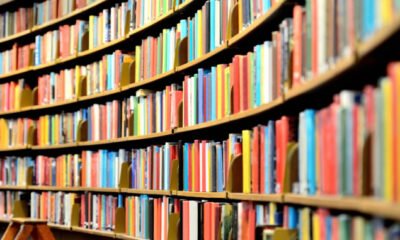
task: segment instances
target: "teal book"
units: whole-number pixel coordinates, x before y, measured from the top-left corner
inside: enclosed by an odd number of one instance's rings
[[[306,133],[307,145],[307,177],[308,193],[311,195],[315,195],[317,190],[316,173],[317,172],[316,165],[316,148],[315,150],[316,143],[316,139],[315,116],[315,111],[310,109],[306,110],[305,111],[305,123],[306,129],[307,135]]]
[[[210,0],[210,35],[209,33],[210,40],[209,38],[210,44],[210,51],[214,50],[215,48],[215,14],[216,10],[215,5],[215,0]]]

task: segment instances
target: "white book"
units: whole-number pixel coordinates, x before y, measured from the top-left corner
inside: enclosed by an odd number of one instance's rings
[[[210,147],[210,143],[207,142],[206,145],[206,157],[205,155],[206,163],[206,169],[208,170],[210,166],[210,158],[209,154],[207,154],[209,151]],[[207,192],[211,191],[210,186],[210,181],[209,183],[210,175],[210,171],[206,171],[206,187],[205,185],[206,192]]]
[[[199,146],[200,147],[199,152],[200,158],[199,156],[200,162],[200,180],[199,178],[200,182],[200,191],[204,191],[203,181],[202,182],[203,171],[205,171],[205,169],[203,169],[203,164],[202,164],[204,160],[203,151],[202,152],[203,145],[204,143],[200,141]]]
[[[274,79],[273,78],[273,72],[272,65],[273,59],[272,43],[268,41],[267,40],[264,44],[264,65],[263,69],[265,69],[264,71],[264,75],[265,79],[261,79],[265,81],[264,82],[263,87],[264,85],[263,93],[264,91],[264,99],[263,103],[268,103],[272,101],[272,94],[273,90],[272,88]]]
[[[221,4],[220,0],[216,0],[215,3],[215,19],[216,17],[215,26],[215,47],[219,47],[222,44],[221,39],[221,32],[222,34],[221,27],[221,22],[222,24],[221,17]]]
[[[190,201],[189,204],[190,211],[189,216],[189,239],[192,240],[197,240],[198,238],[198,224],[199,226],[198,219],[198,202],[196,201]]]

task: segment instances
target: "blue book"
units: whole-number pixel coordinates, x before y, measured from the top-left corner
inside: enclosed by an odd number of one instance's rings
[[[375,1],[373,0],[365,0],[363,6],[364,7],[363,12],[363,35],[362,37],[364,40],[370,36],[373,32],[375,28],[375,24],[376,20],[375,11],[376,7],[375,6]]]
[[[3,66],[3,54],[0,54],[0,66]],[[0,74],[3,74],[3,70],[2,69],[4,68],[0,68]]]
[[[120,208],[124,207],[124,200],[123,195],[119,194],[118,195],[118,208]]]
[[[255,71],[255,85],[253,89],[256,91],[255,94],[255,106],[260,106],[261,104],[261,73],[261,65],[261,45],[257,45],[255,48]]]
[[[298,212],[296,208],[291,206],[289,206],[288,209],[288,228],[291,229],[296,229],[298,225],[299,219]]]
[[[191,20],[189,20],[189,35],[188,39],[189,41],[188,52],[189,50],[188,58],[189,58],[188,60],[189,62],[193,60],[194,56],[193,55],[193,48],[194,50],[193,46],[194,42],[193,41],[193,21]]]
[[[330,240],[332,239],[331,237],[333,232],[332,225],[332,218],[331,216],[327,216],[325,220],[325,224],[326,228],[325,227],[326,234],[324,235],[328,237],[327,238],[326,240]],[[374,234],[370,235],[371,236]]]
[[[189,144],[187,143],[185,143],[183,147],[183,182],[183,189],[184,191],[188,191],[189,190],[188,186],[189,178],[188,180],[189,172]]]
[[[198,119],[197,123],[203,123],[204,121],[203,101],[204,96],[203,95],[203,84],[204,72],[202,68],[198,69],[198,89],[197,87],[198,93],[198,101],[197,99],[198,107]]]
[[[224,174],[223,161],[223,153],[222,149],[221,144],[218,143],[216,146],[217,168],[217,190],[218,192],[222,192],[223,190],[223,178]]]
[[[131,187],[133,188],[137,188],[136,183],[136,163],[137,159],[136,158],[136,154],[134,153],[133,152],[132,157],[131,170],[132,168],[131,177]]]
[[[267,12],[270,8],[271,6],[271,0],[263,0],[263,13]]]
[[[35,48],[34,52],[35,58],[35,66],[42,64],[40,62],[40,56],[41,52],[40,51],[41,47],[40,49],[41,41],[41,36],[37,35],[35,38]]]
[[[305,111],[305,119],[306,125],[305,123],[307,135],[306,137],[307,139],[307,175],[308,193],[312,195],[316,193],[317,188],[316,177],[316,164],[315,143],[316,145],[315,133],[316,129],[315,128],[315,111],[310,109],[306,110]]]
[[[216,77],[216,67],[212,67],[211,70],[212,71],[211,74],[211,120],[216,120],[217,115],[216,110],[216,103],[217,105],[216,96],[216,86],[217,82]]]
[[[215,48],[215,11],[216,13],[215,4],[215,0],[210,0],[210,51],[214,50]]]
[[[180,29],[181,33],[180,38],[183,39],[186,37],[187,37],[188,32],[187,25],[187,20],[185,19],[181,19],[180,22]]]
[[[56,186],[56,160],[54,159],[53,158],[51,163],[52,169],[52,186]]]
[[[275,157],[275,122],[270,120],[268,123],[268,142],[269,146],[268,147],[269,149],[268,153],[269,153],[268,157],[269,167],[270,165],[269,172],[270,177],[269,182],[269,187],[268,185],[270,192],[268,193],[275,193],[275,189],[274,189],[276,181],[276,177],[274,174],[274,170],[276,166]]]
[[[169,190],[169,164],[164,164],[164,186],[163,190]],[[169,162],[170,158],[169,160],[170,153],[169,152],[169,144],[168,142],[165,146],[164,157],[164,159],[163,159],[165,163]]]

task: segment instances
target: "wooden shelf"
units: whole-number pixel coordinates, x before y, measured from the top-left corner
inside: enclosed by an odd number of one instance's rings
[[[367,55],[387,40],[392,36],[400,31],[400,15],[397,15],[394,20],[393,20],[387,25],[383,27],[375,33],[368,39],[367,40],[356,45],[356,50],[359,57],[364,57]]]
[[[31,29],[26,29],[28,30],[25,30],[15,34],[0,39],[0,44],[4,44],[3,43],[11,41],[16,40],[16,39],[29,34],[30,32],[31,34]]]
[[[197,198],[216,199],[226,199],[227,197],[227,193],[225,192],[198,192],[180,191],[174,191],[174,195],[181,197]]]
[[[370,215],[396,220],[400,220],[400,205],[398,202],[397,204],[388,202],[382,200],[378,200],[368,197],[352,197],[330,196],[307,196],[292,194],[284,194],[284,202],[287,203],[299,205],[333,209],[348,211],[354,211]]]
[[[69,192],[80,191],[79,188],[75,187],[66,187],[48,186],[44,186],[30,185],[26,188],[29,190],[40,191],[62,191]]]
[[[63,149],[76,147],[79,145],[76,143],[66,143],[64,144],[47,145],[39,146],[31,146],[32,150],[42,150],[59,149]]]
[[[4,148],[0,149],[0,153],[7,152],[12,152],[25,150],[29,149],[29,146],[25,145],[27,146],[20,146],[12,147]]]
[[[119,193],[120,191],[120,189],[118,188],[109,188],[93,187],[77,187],[77,190],[80,191],[94,192],[109,193]]]
[[[159,81],[162,79],[169,77],[175,74],[175,69],[173,69],[171,70],[166,72],[155,76],[151,78],[138,82],[130,84],[126,86],[122,87],[121,91],[125,91],[139,88],[145,85]]]
[[[117,93],[120,92],[120,89],[116,88],[118,89],[108,90],[100,93],[96,93],[91,95],[79,97],[77,101],[78,102],[88,101],[89,100],[96,99],[112,95]]]
[[[272,202],[283,203],[283,194],[263,194],[245,193],[228,193],[227,195],[228,199],[238,200],[247,201],[266,202]]]
[[[77,232],[93,235],[99,236],[108,237],[114,238],[115,237],[115,233],[111,231],[104,231],[91,229],[87,229],[82,227],[72,227],[72,231]]]
[[[326,83],[332,81],[351,68],[355,66],[356,62],[356,54],[352,54],[348,58],[340,60],[337,63],[333,68],[311,79],[300,85],[289,90],[287,94],[286,93],[284,97],[286,101],[300,96],[304,94],[314,90]]]
[[[122,188],[121,191],[123,193],[137,194],[152,195],[167,196],[171,196],[171,191],[167,190],[156,190],[138,189],[126,188]]]
[[[65,231],[71,231],[71,227],[66,225],[57,224],[51,223],[47,223],[48,226],[53,229]]]
[[[27,186],[16,186],[6,185],[2,185],[1,187],[0,185],[0,190],[26,190],[27,188]]]
[[[32,67],[28,67],[26,68],[25,68],[14,71],[3,74],[0,75],[0,80],[2,80],[6,78],[13,77],[15,77],[19,75],[26,74],[30,73],[32,71]]]
[[[8,223],[6,224],[10,223],[10,219],[4,218],[0,218],[0,223]]]

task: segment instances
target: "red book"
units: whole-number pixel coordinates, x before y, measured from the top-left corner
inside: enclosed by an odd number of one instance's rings
[[[202,157],[201,160],[202,177],[201,175],[202,185],[201,191],[204,192],[208,189],[207,188],[206,183],[207,183],[206,178],[207,174],[206,163],[206,156],[207,152],[206,147],[207,141],[204,140],[201,142],[200,149]]]
[[[195,190],[196,192],[200,192],[200,167],[199,150],[199,140],[195,140],[194,143],[194,155],[195,161]]]
[[[249,207],[248,212],[249,210],[248,228],[248,232],[249,240],[253,240],[257,239],[255,238],[256,220],[256,212],[255,207],[252,201],[250,204],[249,202]]]
[[[241,95],[239,71],[240,68],[239,63],[239,56],[235,56],[233,59],[231,70],[231,76],[233,87],[233,102],[232,100],[233,106],[233,113],[237,113],[240,112],[240,103]]]
[[[303,10],[302,6],[298,5],[296,5],[293,9],[293,44],[294,42],[293,49],[293,86],[299,85],[301,84],[302,72],[302,38],[303,15]]]
[[[166,113],[170,113],[171,111],[171,98],[170,94],[171,90],[171,86],[167,86],[166,89],[166,95],[165,93],[166,99]],[[166,117],[166,126],[165,130],[167,131],[171,129],[171,122],[169,117]]]
[[[188,151],[189,157],[188,161],[189,163],[188,180],[189,178],[188,189],[190,191],[194,191],[193,183],[192,178],[192,174],[195,174],[192,171],[192,167],[194,163],[193,164],[192,154],[192,150],[193,144],[188,144]]]
[[[264,126],[262,126],[260,130],[260,136],[259,149],[260,153],[259,157],[260,179],[260,193],[265,193],[265,170],[264,172],[265,166],[265,144],[265,135]]]
[[[247,56],[239,56],[239,66],[240,70],[239,74],[240,98],[240,110],[238,111],[243,111],[247,109],[248,103],[248,87],[247,70],[248,72],[247,65]]]
[[[188,81],[189,77],[187,76],[185,76],[185,78],[183,82],[183,124],[184,126],[188,126]]]
[[[190,238],[190,224],[189,207],[189,201],[186,201],[186,200],[182,202],[183,206],[183,213],[182,230],[182,236],[183,240],[189,240]]]
[[[276,182],[277,186],[276,193],[281,193],[282,187],[282,170],[283,166],[282,153],[282,127],[282,120],[277,120],[275,123],[276,134],[275,135],[276,156],[276,174],[277,180]]]
[[[311,54],[312,52],[312,72],[315,77],[318,73],[318,26],[317,2],[319,1],[315,0],[312,0],[311,7],[311,11],[312,16],[311,27],[312,34],[311,35],[313,40],[312,49]]]
[[[259,180],[260,174],[260,151],[260,126],[257,126],[253,128],[253,132],[251,158],[251,176],[252,180],[251,181],[252,193],[260,193],[260,178]]]

